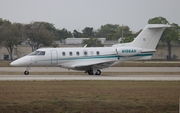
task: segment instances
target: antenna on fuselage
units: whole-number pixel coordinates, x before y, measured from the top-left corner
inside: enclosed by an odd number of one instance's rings
[[[84,45],[84,48],[88,47],[87,46],[87,45],[88,44]]]

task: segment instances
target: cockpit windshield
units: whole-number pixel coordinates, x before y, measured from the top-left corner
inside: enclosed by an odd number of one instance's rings
[[[30,55],[45,55],[45,51],[35,51],[29,54]]]

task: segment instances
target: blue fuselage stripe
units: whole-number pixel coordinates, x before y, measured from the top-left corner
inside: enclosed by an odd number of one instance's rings
[[[121,56],[116,54],[112,54],[110,55],[106,55],[92,56],[87,56],[75,57],[71,57],[65,58],[61,57],[58,59],[53,59],[41,60],[41,61],[56,60],[62,60],[60,61],[67,60],[78,60],[93,59],[103,59],[118,58],[122,58],[127,56],[123,56]],[[135,55],[131,56],[128,56],[129,57],[138,57],[151,56],[154,54],[152,53],[142,53],[140,54]]]

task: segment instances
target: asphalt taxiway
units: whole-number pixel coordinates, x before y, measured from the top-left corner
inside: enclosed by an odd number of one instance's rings
[[[137,72],[135,73],[142,72],[180,72],[180,67],[112,67],[102,70],[103,74],[101,75],[86,75],[88,74],[80,75],[0,75],[0,81],[15,81],[15,80],[19,81],[30,80],[28,81],[37,80],[48,80],[46,81],[53,80],[120,80],[143,81],[141,80],[150,81],[180,81],[180,75],[137,75],[113,75],[108,73],[108,74],[105,72]],[[64,68],[52,67],[48,67],[50,68],[44,67],[32,67],[30,70],[30,72],[70,72],[76,72],[78,71],[63,69]],[[24,67],[1,67],[0,70],[0,72],[22,72],[26,70],[26,68]]]

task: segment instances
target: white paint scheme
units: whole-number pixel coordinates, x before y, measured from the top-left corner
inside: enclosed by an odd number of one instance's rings
[[[16,66],[27,66],[27,70],[23,73],[25,74],[29,74],[28,67],[35,66],[58,66],[64,68],[76,70],[81,70],[86,72],[90,75],[97,74],[95,75],[100,75],[101,73],[100,69],[106,68],[125,61],[130,60],[135,60],[150,59],[155,51],[155,49],[160,38],[163,32],[165,27],[170,27],[170,25],[156,24],[148,24],[142,31],[134,40],[133,42],[120,44],[116,44],[111,47],[89,47],[67,48],[42,48],[35,51],[36,53],[35,55],[30,54],[14,61],[9,65]],[[42,54],[40,55],[37,54]]]

